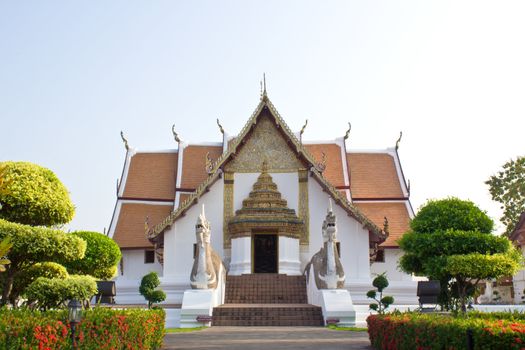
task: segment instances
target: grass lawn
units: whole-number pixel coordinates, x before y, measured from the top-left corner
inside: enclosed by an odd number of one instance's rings
[[[196,327],[194,328],[168,328],[165,330],[167,334],[168,333],[181,333],[188,332],[199,331],[208,327]]]
[[[328,325],[327,328],[335,330],[344,331],[352,331],[363,332],[367,332],[367,328],[351,327],[342,327],[334,325]]]

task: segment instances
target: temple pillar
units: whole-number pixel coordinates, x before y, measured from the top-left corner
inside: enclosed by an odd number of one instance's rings
[[[279,244],[278,253],[279,251],[278,269],[279,273],[283,274],[292,275],[301,275],[300,256],[299,239],[281,236],[279,238]]]
[[[251,236],[241,237],[231,239],[231,260],[230,264],[229,275],[233,275],[250,274],[252,271],[252,260],[251,253],[252,249]]]

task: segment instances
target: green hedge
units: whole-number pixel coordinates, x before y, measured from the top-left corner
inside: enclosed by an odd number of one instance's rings
[[[372,346],[376,349],[463,349],[467,349],[467,329],[473,330],[474,349],[522,349],[525,345],[525,323],[518,315],[509,314],[503,318],[497,318],[498,315],[471,314],[467,317],[455,317],[444,315],[435,315],[413,313],[372,315],[367,318],[369,336]]]
[[[84,312],[83,321],[77,326],[78,348],[84,350],[121,349],[161,349],[164,334],[165,314],[163,309],[147,310],[132,309],[128,310],[114,310],[106,308],[96,308]],[[34,312],[25,309],[13,310],[2,308],[0,312],[0,350],[31,349],[41,349],[50,350],[71,348],[71,335],[69,325],[66,321],[67,317],[67,311]]]

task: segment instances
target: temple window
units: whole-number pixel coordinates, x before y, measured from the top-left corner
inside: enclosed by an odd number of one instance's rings
[[[154,250],[145,250],[144,261],[145,264],[151,264],[155,262],[155,254]]]

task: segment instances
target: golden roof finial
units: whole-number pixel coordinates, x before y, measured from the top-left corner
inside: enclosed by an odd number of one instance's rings
[[[402,131],[400,131],[400,134],[398,140],[396,142],[396,147],[395,145],[396,152],[399,148],[399,147],[402,137]]]
[[[213,164],[212,160],[210,156],[210,152],[207,152],[205,162],[205,169],[207,173],[207,174],[211,174],[213,169]]]
[[[147,233],[149,230],[149,216],[146,216],[145,221],[145,232]]]
[[[224,130],[221,124],[220,123],[219,119],[218,117],[216,121],[222,135],[223,133],[224,135]]]
[[[327,162],[327,157],[325,152],[322,152],[321,159],[321,161],[317,163],[317,167],[318,169],[321,174],[325,171]]]
[[[129,149],[128,141],[127,140],[124,136],[123,130],[122,132],[121,130],[120,135],[121,137],[123,142],[124,142],[125,149],[128,151]]]
[[[349,127],[345,134],[344,139],[345,140],[349,138],[350,132],[352,127],[350,122],[348,122],[348,125]]]
[[[301,129],[300,132],[300,137],[299,137],[301,144],[302,142],[302,136],[308,123],[308,118],[307,120],[306,118],[305,123]]]
[[[178,134],[175,130],[175,124],[173,124],[172,127],[172,131],[175,141],[179,143],[181,142],[181,140]]]

